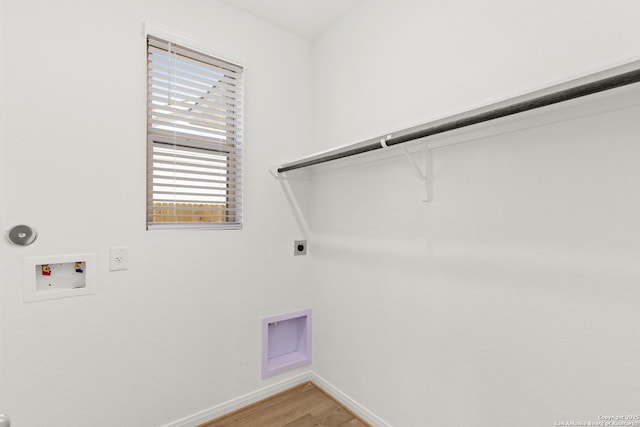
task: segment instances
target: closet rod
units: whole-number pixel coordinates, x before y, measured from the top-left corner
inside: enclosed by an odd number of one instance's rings
[[[494,109],[489,111],[471,115],[414,131],[396,137],[388,136],[362,142],[328,154],[285,164],[278,168],[276,172],[281,173],[311,166],[392,146],[430,136],[505,117],[593,94],[640,82],[640,69],[637,69],[597,80],[505,106]]]

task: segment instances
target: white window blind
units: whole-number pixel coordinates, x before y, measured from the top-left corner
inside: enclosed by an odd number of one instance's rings
[[[215,228],[238,229],[242,227],[242,127],[243,67],[224,61],[148,35],[147,47],[147,228]]]

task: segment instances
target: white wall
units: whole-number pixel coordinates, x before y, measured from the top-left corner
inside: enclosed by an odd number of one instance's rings
[[[617,0],[606,7],[601,3],[573,0],[530,2],[514,2],[495,0],[485,2],[400,0],[368,0],[314,43],[316,144],[318,148],[329,148],[375,136],[522,93],[638,56],[638,31],[634,22],[640,13],[638,1]]]
[[[561,421],[597,421],[597,416],[636,413],[640,394],[637,355],[640,350],[640,317],[634,303],[640,299],[640,256],[638,140],[638,106],[523,130],[517,130],[434,151],[434,201],[423,205],[419,200],[419,187],[406,160],[400,157],[316,169],[313,178],[313,209],[308,210],[313,237],[315,372],[395,426],[549,426]],[[438,2],[373,0],[364,3],[315,43],[315,151],[369,138],[593,71],[638,56],[640,4],[620,0],[608,3],[568,1],[518,2]],[[576,103],[575,114],[587,114],[595,107]]]
[[[23,249],[2,244],[4,273],[1,280],[3,349],[2,406],[17,426],[160,426],[278,381],[282,376],[260,381],[260,318],[310,307],[310,296],[302,278],[310,259],[292,256],[292,241],[302,237],[279,184],[267,173],[271,163],[308,152],[311,135],[311,53],[309,43],[214,1],[157,1],[137,0],[96,2],[74,1],[6,0],[4,39],[7,114],[2,166],[8,176],[0,194],[6,193],[4,228],[16,223],[32,224],[40,231],[37,242]],[[144,21],[189,35],[212,53],[246,64],[245,167],[245,222],[243,231],[183,232],[145,232],[145,58]],[[90,296],[26,304],[22,300],[22,257],[90,252],[97,254],[97,294]],[[109,246],[129,247],[129,271],[108,272]]]
[[[4,117],[5,113],[4,106],[5,95],[4,88],[4,30],[5,26],[4,19],[4,1],[0,1],[0,222],[4,227],[5,204],[6,206],[4,195],[5,186],[4,163],[4,140],[5,126]],[[0,303],[0,378],[2,378],[2,324],[3,320],[2,311],[2,306]],[[6,259],[5,249],[5,245],[0,245],[0,259]],[[0,261],[0,277],[5,277],[5,263]],[[3,401],[2,388],[0,385],[0,413],[2,413],[2,405]],[[2,290],[0,286],[0,301],[2,298]]]

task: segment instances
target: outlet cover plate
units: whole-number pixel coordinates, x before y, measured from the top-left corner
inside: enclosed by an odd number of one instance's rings
[[[111,247],[110,252],[110,271],[128,270],[128,256],[127,247]]]
[[[307,241],[305,240],[298,240],[294,241],[294,255],[297,256],[306,255],[307,253]]]

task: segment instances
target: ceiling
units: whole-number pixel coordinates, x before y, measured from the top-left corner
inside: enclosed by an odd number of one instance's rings
[[[309,40],[316,38],[363,0],[221,0],[226,4],[235,7],[266,21]]]

